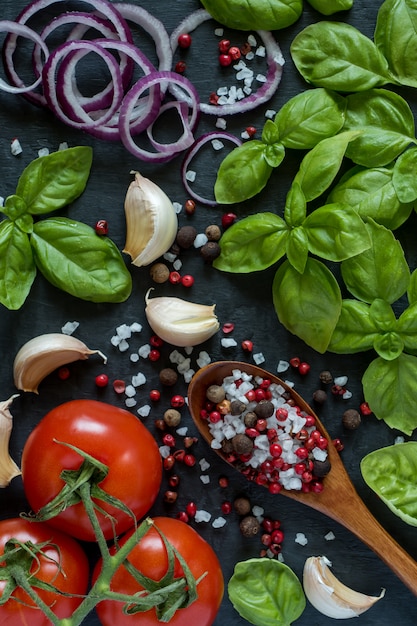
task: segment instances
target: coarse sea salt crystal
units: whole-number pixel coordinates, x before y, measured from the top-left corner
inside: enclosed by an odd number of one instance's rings
[[[129,344],[126,339],[121,339],[118,345],[118,348],[120,352],[124,352],[128,350],[129,348]]]
[[[176,431],[176,433],[180,436],[186,436],[186,435],[188,431],[188,427],[186,426],[179,428]]]
[[[174,201],[176,202],[172,202],[173,207],[176,214],[178,214],[182,211],[182,207],[183,208],[181,203]]]
[[[206,474],[202,474],[201,476],[200,474],[200,479],[203,484],[209,484],[210,482],[210,476]]]
[[[252,34],[251,33],[248,37],[248,42],[251,47],[256,47],[257,45],[257,41],[254,35]]]
[[[405,440],[403,436],[397,436],[394,440],[394,444],[397,444],[404,443]]]
[[[132,397],[128,397],[125,401],[125,406],[128,408],[132,408],[137,405],[137,401],[136,399]]]
[[[264,46],[260,46],[256,49],[255,54],[260,57],[265,57],[266,55],[266,49]]]
[[[221,345],[226,348],[234,347],[237,346],[237,341],[232,338],[222,338],[221,341]]]
[[[288,370],[289,368],[289,362],[284,360],[280,360],[278,363],[277,367],[277,371],[278,373],[282,373]]]
[[[64,334],[68,335],[72,335],[75,330],[79,327],[79,322],[77,321],[70,322],[68,321],[62,326],[61,331]]]
[[[68,148],[69,146],[67,142],[65,141],[63,142],[61,142],[58,147],[58,151],[63,150],[69,149]]]
[[[193,170],[187,170],[186,175],[185,173],[186,180],[190,182],[194,182],[196,178],[197,173]]]
[[[162,458],[166,458],[171,454],[171,450],[170,447],[165,445],[166,446],[160,446],[159,449],[160,454]]]
[[[38,150],[38,157],[48,156],[50,152],[48,148],[46,147],[45,147]]]
[[[194,248],[199,248],[201,247],[208,242],[208,239],[205,233],[198,233],[194,240],[193,244]]]
[[[312,454],[317,461],[325,461],[327,457],[327,451],[325,450],[321,450],[320,448],[314,447],[312,450]]]
[[[261,83],[266,83],[267,81],[267,79],[265,75],[263,74],[259,74],[256,76],[256,80]]]
[[[335,534],[331,531],[329,531],[325,536],[324,534],[324,539],[327,541],[331,541],[335,539]]]
[[[334,384],[340,386],[340,387],[344,387],[347,383],[348,382],[348,378],[345,374],[344,376],[339,376],[334,378]]]
[[[347,390],[343,393],[342,398],[345,400],[352,398],[352,392],[348,390]]]
[[[163,256],[164,259],[169,262],[174,262],[177,257],[178,256],[174,253],[170,252],[166,252]]]
[[[169,356],[169,360],[174,364],[178,364],[182,363],[185,359],[186,357],[177,350],[173,350],[170,354]]]
[[[307,538],[304,533],[296,533],[295,540],[294,538],[295,543],[299,544],[303,546],[307,545],[308,541]]]
[[[116,329],[116,334],[123,339],[127,339],[131,337],[132,333],[131,327],[126,324],[121,324],[123,325],[119,325]]]
[[[182,262],[181,260],[177,258],[174,262],[173,265],[173,269],[177,271],[179,271],[180,270],[182,266]]]
[[[147,404],[146,404],[137,409],[137,412],[140,417],[148,417],[150,413],[151,409],[151,406]]]
[[[11,148],[11,153],[13,156],[17,156],[23,152],[23,150],[19,140],[16,138],[14,138],[11,143],[10,150]]]
[[[144,374],[139,372],[137,375],[133,376],[132,377],[132,385],[135,387],[139,387],[145,384],[146,382],[146,378]]]
[[[211,358],[209,354],[205,351],[200,351],[197,361],[196,361],[198,366],[201,367],[207,365],[211,362]]]
[[[208,511],[204,510],[197,510],[197,511],[194,518],[195,522],[199,523],[202,522],[209,522],[212,516],[211,515]]]
[[[221,140],[217,139],[213,139],[211,143],[214,150],[218,151],[224,148],[224,144]]]
[[[253,355],[253,359],[255,363],[256,364],[258,365],[264,362],[265,362],[265,358],[262,352]]]
[[[205,471],[210,468],[210,463],[204,458],[203,458],[199,460],[199,464],[202,471]]]
[[[143,344],[138,350],[138,355],[143,358],[147,358],[149,355],[151,350],[151,346],[148,344]]]
[[[134,363],[138,362],[140,357],[139,356],[137,353],[132,353],[130,356],[130,361]]]
[[[223,130],[225,130],[227,126],[227,123],[225,118],[220,117],[220,118],[217,119],[216,122],[215,126],[220,129]]]
[[[269,119],[271,119],[275,117],[276,115],[276,111],[271,109],[268,109],[265,113],[265,117]]]
[[[141,324],[137,322],[133,322],[130,326],[130,329],[132,333],[138,333],[142,331],[142,326]]]
[[[223,527],[227,523],[225,518],[221,517],[218,517],[213,520],[212,525],[213,528],[219,528]]]
[[[136,390],[135,386],[131,385],[127,385],[125,389],[125,395],[128,397],[132,397],[136,395]]]
[[[252,512],[253,516],[257,518],[258,520],[264,517],[264,508],[259,505],[254,505],[252,508]]]
[[[245,58],[250,61],[254,59],[255,55],[256,54],[252,51],[251,51],[249,52],[245,55]]]
[[[222,37],[224,33],[224,29],[220,27],[221,28],[217,28],[214,30],[214,34],[219,37]]]

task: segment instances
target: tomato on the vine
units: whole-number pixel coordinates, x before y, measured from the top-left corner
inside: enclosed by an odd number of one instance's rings
[[[49,583],[67,595],[63,595],[57,592],[44,590],[36,587],[34,581],[30,582],[39,596],[52,610],[61,619],[70,617],[82,600],[82,596],[87,593],[89,578],[89,565],[87,557],[81,547],[75,539],[45,524],[33,522],[20,518],[11,518],[0,521],[0,554],[3,559],[6,543],[12,538],[23,544],[29,542],[36,544],[42,544],[47,543],[29,564],[29,574],[42,581]],[[9,626],[50,626],[51,622],[35,604],[21,587],[16,587],[12,593],[12,597],[0,606],[0,623]],[[0,595],[3,596],[6,584],[3,572],[0,584]],[[26,548],[22,548],[22,555],[27,556]],[[16,553],[12,560],[16,563]],[[3,561],[1,570],[5,571]]]
[[[29,503],[35,514],[57,496],[65,484],[61,476],[62,470],[78,470],[83,462],[81,454],[63,444],[69,444],[93,457],[108,468],[108,473],[98,485],[106,493],[122,502],[139,520],[149,511],[158,494],[162,478],[162,462],[157,442],[147,428],[130,412],[103,402],[81,399],[63,403],[47,413],[30,434],[23,449],[21,466],[24,489]],[[85,541],[95,541],[96,537],[82,502],[77,502],[61,511],[47,523]],[[128,513],[100,500],[96,503],[109,514],[97,513],[99,522],[106,539],[114,539],[114,533],[120,534],[134,525],[134,519]]]
[[[187,607],[178,609],[169,622],[170,626],[183,626],[187,624],[198,626],[211,626],[218,612],[224,594],[224,580],[219,560],[213,548],[189,525],[176,519],[167,517],[154,517],[153,522],[184,559],[196,580],[206,574],[199,582],[197,588],[198,598]],[[167,552],[161,536],[155,528],[151,528],[129,554],[128,561],[147,577],[158,581],[166,574],[168,566]],[[122,602],[104,601],[98,604],[96,608],[102,626],[157,626],[161,624],[157,617],[155,609],[130,615],[124,613]],[[112,591],[132,595],[143,589],[123,565],[115,573],[111,582]],[[181,577],[184,573],[177,558],[175,558],[175,577]],[[101,560],[96,565],[93,578],[96,579],[101,569]],[[133,531],[129,531],[118,543],[122,547]]]

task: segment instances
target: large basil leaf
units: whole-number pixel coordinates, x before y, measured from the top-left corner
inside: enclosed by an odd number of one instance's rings
[[[241,617],[256,626],[289,626],[300,617],[306,607],[306,601],[302,585],[293,571],[285,564],[273,559],[252,558],[246,561],[238,562],[235,566],[234,572],[228,583],[228,592],[229,598],[234,607]]]
[[[331,21],[322,21],[308,26],[295,37],[291,45],[290,50],[294,62],[298,70],[306,81],[318,87],[322,87],[341,92],[350,92],[363,91],[392,82],[387,62],[372,40],[365,36],[360,31],[349,24]]]
[[[417,88],[417,7],[414,0],[386,0],[379,8],[374,36],[375,43],[388,62],[391,71],[400,84]]]
[[[275,274],[273,285],[273,303],[279,320],[289,331],[305,341],[305,343],[321,353],[326,351],[341,311],[342,301],[340,290],[337,282],[331,271],[321,261],[308,257],[304,271],[301,275],[288,261],[284,261]]]
[[[414,303],[417,302],[417,269],[412,272],[407,292],[407,296],[410,303]]]
[[[401,518],[407,524],[417,527],[417,483],[415,478],[417,470],[417,442],[411,441],[378,449],[368,454],[361,460],[360,467],[362,475],[367,485],[375,492],[394,514]]]
[[[369,167],[377,167],[386,165],[390,163],[407,148],[410,143],[415,143],[415,128],[414,117],[410,107],[405,99],[393,92],[385,89],[373,89],[367,92],[351,94],[347,97],[346,121],[343,130],[352,130],[360,128],[363,132],[347,146],[346,155],[356,163]]]
[[[275,214],[267,212],[246,217],[235,223],[224,232],[220,241],[221,255],[212,263],[216,269],[236,273],[245,273],[262,270],[274,264],[286,253],[286,240],[288,236],[289,230],[283,219]]]
[[[322,14],[327,16],[332,15],[337,12],[347,10],[353,7],[353,0],[308,0],[308,3],[316,10]]]
[[[417,199],[417,148],[411,148],[399,157],[396,162],[393,169],[393,186],[400,202],[407,203],[407,202],[412,203]]]
[[[417,413],[415,409],[415,401],[417,393],[417,357],[403,353],[396,360],[388,361],[380,357],[371,362],[363,376],[362,381],[365,400],[378,419],[384,420],[389,427],[399,430],[410,436],[417,426]]]
[[[371,242],[364,223],[355,210],[347,206],[335,204],[329,204],[315,210],[305,218],[302,226],[307,235],[310,252],[325,259],[333,261],[341,261],[362,252],[370,247]]]
[[[356,210],[363,219],[371,218],[388,229],[395,230],[407,220],[413,210],[413,204],[400,202],[393,183],[393,168],[375,168],[367,169],[357,166],[347,172],[335,186],[330,193],[327,199],[329,203],[339,203],[349,205]]]
[[[123,302],[129,297],[132,287],[131,276],[117,247],[109,238],[98,236],[92,228],[82,223],[61,217],[41,221],[35,224],[31,240],[35,261],[39,269],[49,282],[55,286],[81,299],[96,302]]]
[[[321,140],[334,135],[342,129],[345,119],[346,99],[332,91],[321,88],[305,90],[293,97],[284,104],[278,112],[275,118],[275,122],[278,128],[280,140],[285,147],[296,149],[311,149]]]
[[[11,221],[7,219],[0,222],[0,302],[6,307],[11,310],[17,310],[23,305],[29,293],[36,275],[36,268],[32,252],[28,235],[19,228]]]
[[[266,152],[269,146],[261,141],[253,140],[243,144],[229,152],[221,164],[217,173],[217,177],[214,188],[215,197],[217,202],[223,204],[230,204],[240,202],[250,198],[257,194],[264,188],[268,181],[274,168],[265,160]]]
[[[372,348],[375,340],[378,336],[378,331],[370,317],[370,307],[366,304],[357,300],[343,299],[341,312],[329,344],[328,349],[329,351],[341,354],[349,354],[366,351]]]
[[[348,145],[361,131],[349,131],[322,140],[304,156],[293,182],[299,185],[304,195],[307,202],[319,197],[332,183],[339,170]]]
[[[384,300],[391,304],[397,300],[406,293],[410,280],[410,271],[401,245],[390,230],[370,220],[366,226],[371,242],[371,247],[356,256],[342,262],[341,267],[342,277],[350,293],[360,300],[370,303],[379,298]]]
[[[92,162],[92,148],[85,146],[80,146],[55,152],[35,159],[26,167],[19,179],[16,191],[16,195],[20,196],[26,203],[28,212],[34,215],[44,214],[62,208],[77,198],[84,191],[89,175]]]
[[[214,19],[230,28],[241,30],[278,30],[286,27],[296,22],[302,12],[303,5],[302,0],[201,0],[202,4]]]

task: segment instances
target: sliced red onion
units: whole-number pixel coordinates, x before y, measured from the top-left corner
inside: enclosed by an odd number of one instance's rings
[[[266,80],[258,90],[245,98],[232,104],[214,105],[207,103],[200,103],[200,108],[201,112],[218,116],[231,115],[237,113],[241,113],[252,110],[270,99],[276,91],[281,80],[283,68],[284,60],[281,50],[270,31],[258,30],[257,33],[265,45],[268,68]],[[171,47],[174,54],[178,46],[178,36],[183,33],[188,33],[193,31],[197,27],[204,22],[212,19],[211,15],[204,9],[199,9],[188,16],[182,21],[172,33],[170,38],[171,42]],[[175,85],[170,88],[174,94],[177,90]]]
[[[121,105],[119,126],[121,140],[127,149],[141,160],[159,163],[167,162],[188,147],[184,145],[184,132],[181,139],[169,144],[171,152],[157,153],[148,151],[139,147],[133,140],[130,130],[130,117],[138,99],[142,93],[153,85],[167,83],[171,86],[172,84],[176,84],[180,86],[180,101],[184,101],[187,92],[189,94],[187,100],[191,101],[191,115],[189,119],[183,119],[184,128],[188,124],[190,128],[193,128],[198,118],[199,110],[199,99],[196,89],[188,79],[178,73],[166,71],[162,72],[158,71],[146,76],[138,81],[130,90],[126,95]]]
[[[217,206],[216,200],[212,200],[204,197],[194,191],[187,180],[187,171],[192,160],[204,145],[215,140],[226,140],[232,142],[235,146],[239,146],[243,143],[240,139],[228,132],[214,131],[205,134],[198,138],[186,154],[182,164],[181,171],[183,184],[190,197],[201,204],[212,207]]]
[[[0,20],[0,32],[12,33],[16,38],[19,36],[29,39],[39,46],[46,58],[49,56],[49,51],[46,45],[40,36],[32,29],[25,25],[9,20]],[[20,77],[16,73],[17,80],[11,84],[6,83],[3,79],[0,79],[0,88],[8,93],[19,94],[24,94],[32,91],[38,87],[42,81],[42,77],[38,76],[33,83],[28,86],[24,84]]]
[[[184,149],[192,145],[194,141],[194,137],[193,133],[194,131],[186,121],[188,114],[188,105],[186,102],[170,101],[161,106],[157,117],[146,129],[149,140],[152,145],[158,152],[170,154],[172,153],[172,148],[170,144],[163,144],[157,141],[153,136],[153,132],[154,122],[169,109],[176,109],[182,124],[183,130],[182,136],[178,138],[177,141],[184,145]]]
[[[122,40],[129,41],[131,36],[128,26],[124,19],[121,15],[108,0],[85,0],[86,3],[91,5],[102,16],[109,20],[118,36]],[[10,29],[9,33],[6,37],[3,44],[3,61],[7,75],[11,85],[22,88],[24,86],[14,67],[13,57],[16,47],[16,43],[18,35],[14,30]],[[14,23],[25,24],[34,16],[39,12],[49,8],[53,5],[62,1],[60,0],[32,0],[20,13]],[[27,92],[25,95],[30,101],[37,105],[46,106],[47,104],[45,96],[32,90]]]
[[[59,119],[70,126],[85,130],[106,123],[118,109],[123,98],[123,91],[119,65],[115,58],[100,45],[92,41],[84,40],[80,42],[76,41],[66,42],[53,51],[49,56],[43,68],[42,75],[45,97],[50,108]],[[111,75],[113,86],[113,100],[110,106],[96,119],[92,119],[79,104],[75,97],[72,102],[73,117],[69,117],[62,107],[60,100],[67,86],[61,80],[59,86],[56,81],[56,72],[60,62],[67,55],[80,50],[96,53],[106,64]]]

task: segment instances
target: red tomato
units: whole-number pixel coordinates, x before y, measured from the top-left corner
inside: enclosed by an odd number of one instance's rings
[[[36,513],[60,492],[64,484],[59,474],[65,469],[78,469],[83,460],[79,454],[58,442],[69,443],[97,459],[109,468],[109,472],[99,486],[109,494],[123,502],[139,520],[148,512],[158,494],[162,478],[162,464],[158,446],[154,438],[141,421],[128,411],[102,402],[91,400],[73,400],[55,407],[41,420],[28,437],[22,453],[22,475],[25,493],[31,508]],[[79,502],[63,511],[47,522],[81,540],[92,541],[96,539],[83,505]],[[132,517],[112,506],[99,501],[99,505],[116,519],[116,533],[120,534],[132,526]],[[97,513],[106,539],[112,539],[114,535],[112,520],[103,514]]]
[[[178,610],[169,622],[169,626],[183,626],[187,623],[191,626],[212,626],[218,611],[224,594],[224,579],[219,561],[212,547],[191,527],[182,521],[166,517],[155,517],[154,522],[185,560],[196,580],[206,572],[207,574],[197,586],[198,599],[189,606]],[[150,529],[129,555],[128,560],[147,577],[158,580],[166,574],[168,566],[168,559],[164,544],[157,530]],[[155,609],[131,615],[124,615],[121,602],[103,601],[97,605],[96,609],[101,623],[105,626],[160,626],[161,622],[157,619]],[[124,567],[120,567],[112,578],[111,589],[118,592],[132,594],[137,593],[142,588],[127,571]],[[182,568],[176,560],[175,576],[179,578],[182,574]],[[97,563],[93,577],[96,578],[100,570],[101,562]],[[130,531],[120,542],[122,546],[133,531]]]
[[[30,541],[35,544],[50,542],[51,545],[43,547],[39,560],[34,560],[30,571],[39,579],[50,583],[65,593],[83,595],[87,593],[89,577],[89,566],[87,558],[77,541],[71,537],[42,523],[32,522],[19,518],[13,518],[0,521],[0,554],[3,555],[6,542],[13,537],[22,542]],[[4,605],[0,606],[0,623],[9,626],[50,626],[51,622],[34,604],[27,594],[20,587],[13,591],[13,596],[21,602],[12,599],[8,600]],[[83,598],[74,598],[68,597],[48,591],[37,589],[38,594],[60,619],[70,617]],[[5,581],[0,581],[0,596],[5,588]]]

